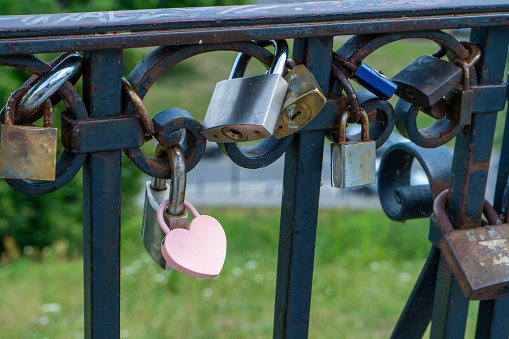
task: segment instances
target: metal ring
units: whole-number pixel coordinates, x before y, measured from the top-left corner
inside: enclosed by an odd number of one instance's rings
[[[427,217],[432,214],[433,199],[441,192],[449,186],[452,163],[452,154],[446,147],[442,146],[432,150],[419,147],[409,141],[392,145],[384,154],[381,160],[378,173],[378,193],[383,210],[390,219],[397,221]],[[411,186],[411,170],[414,159],[418,161],[425,173],[429,184],[421,186]]]
[[[253,57],[270,67],[273,59],[272,53],[252,42],[235,42],[231,43],[207,44],[182,46],[167,46],[161,47],[155,50],[142,60],[133,70],[127,78],[142,99],[157,79],[169,69],[182,61],[199,54],[218,51],[234,51],[244,53]],[[223,150],[234,162],[240,166],[248,168],[258,168],[266,166],[278,159],[285,151],[291,142],[293,136],[281,139],[276,139],[272,137],[263,140],[256,145],[249,148],[241,149],[234,143],[224,147],[220,146]],[[143,171],[151,176],[160,176],[159,171],[164,168],[163,173],[169,173],[169,167],[159,164],[160,170],[152,172],[147,166]],[[132,160],[132,156],[141,157],[143,153],[139,150],[135,152],[125,152]],[[134,108],[129,104],[126,109],[126,114],[134,114]],[[186,159],[186,164],[190,171],[192,167],[188,165]],[[149,160],[144,155],[145,161]]]
[[[464,127],[451,121],[446,117],[439,120],[430,126],[423,129],[419,130],[416,123],[417,116],[420,111],[420,106],[415,105],[399,98],[395,109],[396,115],[396,127],[400,134],[421,147],[428,148],[434,148],[445,144],[453,139]]]
[[[218,146],[224,154],[225,154],[236,164],[244,168],[255,169],[265,167],[279,159],[289,146],[294,138],[295,134],[293,134],[281,139],[277,139],[272,136],[262,140],[255,145],[247,148],[239,148],[236,143],[218,143]]]
[[[186,162],[186,171],[190,171],[197,165],[205,150],[206,142],[205,138],[200,133],[201,125],[198,121],[194,119],[190,113],[182,109],[176,108],[172,108],[160,112],[153,118],[154,130],[154,137],[163,147],[168,149],[181,142],[182,136],[179,130],[184,129],[187,131],[181,145],[183,149]],[[166,179],[171,179],[171,168],[167,158],[150,157],[144,154],[139,147],[124,150],[125,153],[141,171],[151,176]]]
[[[77,52],[68,56],[51,70],[51,71],[42,77],[25,95],[18,104],[18,108],[21,114],[28,115],[33,113],[66,82],[81,71],[82,63],[82,58]]]
[[[125,95],[126,94],[130,101],[134,106],[140,117],[141,122],[145,135],[152,135],[154,132],[154,126],[151,118],[142,100],[138,95],[132,86],[128,81],[128,80],[123,77],[122,80],[122,84]]]
[[[24,194],[39,195],[50,193],[62,187],[75,177],[81,168],[86,158],[87,154],[73,154],[64,150],[58,159],[56,165],[56,177],[55,181],[41,181],[21,179],[4,179],[8,184],[16,190]],[[18,68],[35,74],[38,76],[42,76],[48,72],[51,71],[52,67],[37,57],[30,55],[18,55],[14,56],[0,56],[0,65]],[[65,100],[72,116],[77,119],[88,119],[88,114],[86,108],[80,96],[74,87],[67,81],[57,90]],[[26,87],[27,83],[23,86]],[[36,79],[35,77],[30,79]]]

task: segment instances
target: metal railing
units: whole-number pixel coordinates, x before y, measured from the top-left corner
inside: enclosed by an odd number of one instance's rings
[[[505,0],[485,2],[471,1],[404,2],[395,0],[377,2],[360,0],[292,4],[145,10],[114,12],[0,16],[0,65],[24,69],[38,76],[29,79],[23,87],[30,87],[54,67],[33,57],[35,53],[80,51],[83,55],[83,94],[79,94],[72,85],[81,74],[69,74],[70,81],[55,87],[66,102],[67,110],[63,114],[62,141],[67,149],[57,160],[55,181],[5,179],[13,188],[27,194],[45,194],[61,188],[83,168],[85,327],[85,338],[120,338],[120,222],[121,158],[122,150],[144,172],[154,177],[168,177],[168,162],[145,156],[139,148],[145,141],[145,131],[132,103],[122,115],[122,50],[135,47],[162,46],[134,68],[127,79],[142,100],[159,76],[174,65],[197,54],[223,50],[243,52],[269,65],[273,55],[251,40],[293,39],[293,61],[307,66],[328,98],[327,103],[315,119],[296,133],[282,139],[268,138],[251,147],[240,149],[235,143],[222,145],[225,153],[238,165],[250,168],[264,167],[285,154],[285,159],[274,321],[274,338],[306,338],[308,331],[313,267],[324,139],[329,130],[338,124],[338,111],[342,106],[336,80],[331,78],[332,52],[334,36],[355,35],[337,51],[349,62],[358,66],[365,57],[391,42],[411,37],[433,40],[442,48],[436,53],[462,59],[469,58],[469,49],[441,30],[471,28],[470,41],[480,47],[482,57],[475,65],[474,99],[471,123],[464,126],[453,123],[443,116],[427,130],[418,130],[415,124],[416,107],[397,108],[396,124],[413,143],[393,147],[383,161],[380,171],[379,193],[386,213],[395,220],[429,216],[434,198],[446,188],[450,188],[449,205],[453,224],[462,228],[480,226],[497,113],[504,108],[507,92],[504,76],[509,38],[509,3]],[[393,333],[394,338],[420,338],[432,320],[431,338],[463,337],[468,303],[453,275],[449,273],[437,247],[433,246],[428,260]],[[156,125],[155,137],[163,145],[170,146],[178,142],[173,133],[184,127],[190,136],[183,145],[188,171],[197,164],[204,150],[204,141],[199,132],[199,125],[182,118]],[[500,338],[509,336],[509,298],[481,301],[476,338]],[[506,121],[494,205],[499,214],[507,214],[509,166],[506,154],[509,143],[509,128]],[[386,112],[382,128],[377,128],[378,114],[371,129],[378,147],[388,138],[394,121],[381,99],[376,109]],[[415,158],[421,163],[430,180],[428,188],[409,186],[409,163]],[[16,123],[31,123],[42,115],[24,108]],[[454,138],[454,158],[438,147]],[[440,236],[431,217],[430,240],[437,244]],[[55,104],[60,97],[53,95],[49,97]]]

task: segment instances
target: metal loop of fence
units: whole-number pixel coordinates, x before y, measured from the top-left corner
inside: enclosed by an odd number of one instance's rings
[[[136,109],[140,117],[144,132],[146,136],[151,136],[154,132],[154,126],[151,118],[143,102],[127,79],[122,78],[122,83],[124,91],[129,99]]]

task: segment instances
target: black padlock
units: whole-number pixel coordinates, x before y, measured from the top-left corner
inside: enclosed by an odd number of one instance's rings
[[[395,94],[406,101],[421,107],[431,107],[460,83],[462,79],[462,72],[461,68],[449,62],[427,55],[422,55],[417,59],[397,74],[391,79],[398,87]]]
[[[431,107],[460,84],[464,78],[464,73],[461,61],[456,60],[454,64],[433,56],[423,55],[393,77],[392,79],[398,86],[396,93],[401,99],[426,109]],[[471,69],[480,58],[480,48],[472,42],[460,42],[464,47],[471,52],[469,59],[464,61]],[[441,55],[444,53],[435,53],[435,55]],[[469,94],[466,95],[467,100]]]

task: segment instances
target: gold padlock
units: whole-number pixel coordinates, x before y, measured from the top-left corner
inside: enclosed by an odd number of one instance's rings
[[[27,93],[28,87],[17,91],[12,94],[7,103],[5,111],[4,123],[1,127],[0,146],[0,177],[5,178],[21,179],[44,180],[55,180],[56,164],[57,136],[57,128],[52,128],[53,123],[52,108],[51,102],[48,100],[43,104],[44,116],[44,127],[40,127],[20,125],[13,125],[14,117],[18,102]]]
[[[317,82],[312,73],[308,70],[306,66],[301,64],[293,68],[284,78],[289,84],[278,120],[273,134],[275,138],[279,139],[285,137],[294,133],[303,127],[313,119],[318,114],[325,104],[327,99],[322,92]]]

